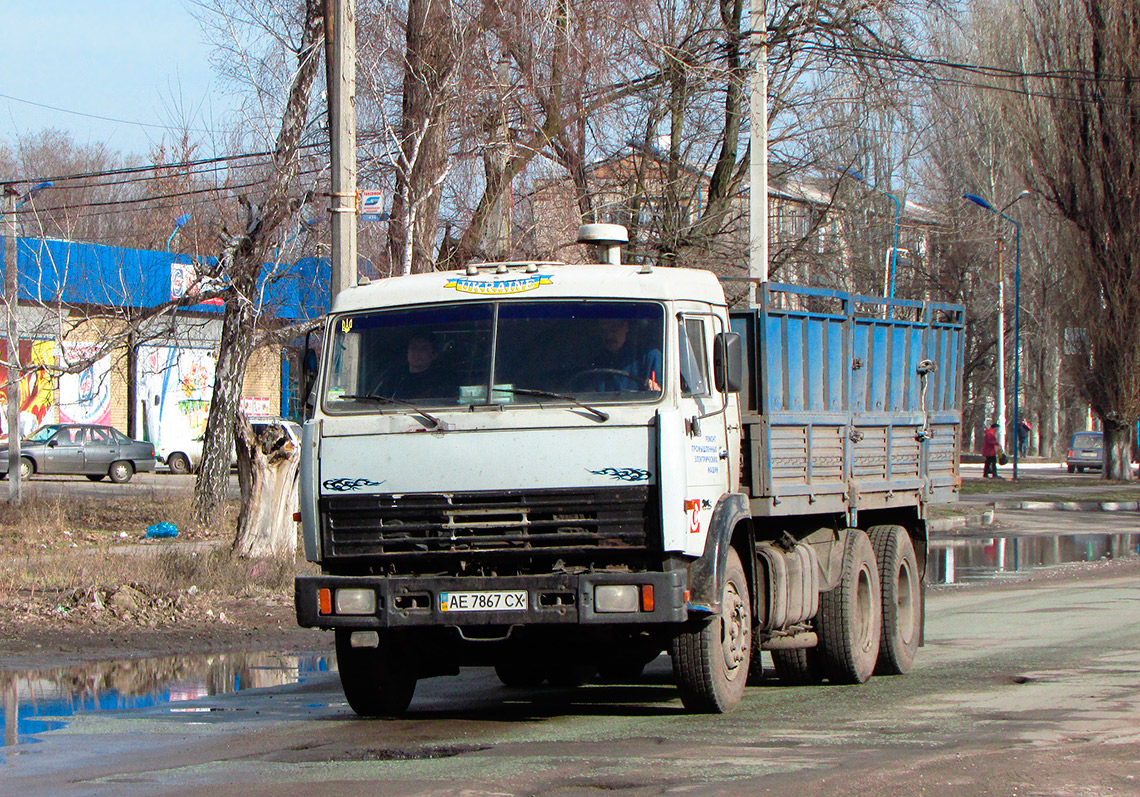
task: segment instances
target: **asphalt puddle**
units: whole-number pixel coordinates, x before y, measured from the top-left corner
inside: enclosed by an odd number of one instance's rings
[[[1116,534],[1039,535],[935,540],[930,543],[926,580],[927,584],[955,584],[1011,578],[1032,570],[1066,564],[1140,556],[1140,534]]]
[[[212,710],[188,702],[204,697],[238,692],[243,690],[303,682],[309,675],[336,669],[332,657],[259,652],[241,652],[210,655],[164,657],[94,662],[49,669],[0,672],[0,718],[5,730],[3,744],[7,746],[36,741],[34,735],[66,726],[69,717],[79,712],[148,708],[167,704],[171,712],[200,712]]]

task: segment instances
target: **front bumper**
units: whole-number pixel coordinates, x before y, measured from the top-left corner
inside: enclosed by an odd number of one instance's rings
[[[295,581],[295,602],[298,621],[302,627],[365,629],[454,626],[558,624],[650,624],[681,622],[688,617],[686,597],[687,579],[686,571],[665,572],[560,574],[493,578],[339,576],[298,576]],[[493,611],[446,612],[439,609],[439,593],[479,590],[527,590],[527,610]],[[655,602],[651,611],[600,613],[594,610],[594,586],[614,584],[652,585]],[[343,587],[373,589],[376,593],[376,613],[368,615],[320,614],[318,592],[322,588],[334,590]]]

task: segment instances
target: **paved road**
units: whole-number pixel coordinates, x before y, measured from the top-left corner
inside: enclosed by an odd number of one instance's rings
[[[106,479],[100,482],[91,482],[84,476],[50,475],[36,475],[22,484],[27,496],[80,495],[94,497],[116,497],[161,494],[193,491],[195,475],[177,475],[162,471],[135,474],[127,484],[115,484]],[[230,495],[235,498],[239,495],[236,473],[230,473]],[[7,499],[8,484],[6,479],[0,482],[0,499]]]
[[[934,589],[929,593],[927,639],[916,670],[905,677],[877,678],[862,686],[781,687],[773,683],[749,690],[740,711],[728,716],[686,716],[669,681],[668,661],[660,658],[637,685],[597,684],[575,690],[507,690],[485,668],[421,683],[408,718],[394,721],[359,721],[347,710],[334,675],[323,673],[301,684],[260,689],[157,708],[80,715],[66,729],[43,734],[39,743],[0,750],[0,792],[11,794],[195,794],[225,792],[247,795],[372,794],[496,794],[575,795],[615,789],[634,795],[683,794],[978,794],[1140,794],[1140,598],[1138,562],[1088,566],[1081,580],[1046,578],[1013,585]]]

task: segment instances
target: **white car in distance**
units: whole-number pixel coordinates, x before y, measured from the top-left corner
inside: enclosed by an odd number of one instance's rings
[[[203,436],[187,441],[162,442],[156,446],[156,457],[160,462],[164,462],[171,473],[178,474],[188,474],[197,471],[202,458]],[[249,419],[256,435],[272,424],[280,424],[296,445],[300,445],[301,427],[295,421],[274,417],[258,417]],[[236,465],[236,451],[231,451],[231,465]]]

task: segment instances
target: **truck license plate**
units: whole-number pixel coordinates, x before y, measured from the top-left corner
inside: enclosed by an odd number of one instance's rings
[[[524,590],[513,590],[511,591],[487,591],[443,592],[439,593],[439,607],[441,612],[500,611],[523,611],[527,609],[528,593]]]

